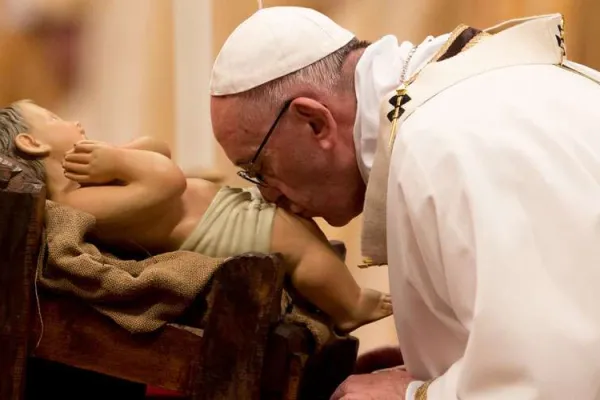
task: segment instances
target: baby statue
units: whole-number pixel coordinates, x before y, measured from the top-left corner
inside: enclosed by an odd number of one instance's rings
[[[94,238],[101,244],[125,250],[144,248],[154,254],[178,250],[190,250],[212,257],[227,257],[247,252],[278,253],[283,255],[287,273],[294,288],[300,295],[331,317],[338,331],[347,333],[365,324],[384,318],[392,313],[390,296],[374,290],[359,287],[346,266],[330,246],[324,234],[313,221],[300,218],[264,201],[256,190],[222,187],[200,179],[186,179],[180,168],[170,158],[170,151],[164,143],[145,136],[121,147],[87,139],[83,127],[77,122],[68,122],[26,99],[0,110],[0,152],[33,168],[40,179],[46,183],[48,199],[89,213],[98,220]]]

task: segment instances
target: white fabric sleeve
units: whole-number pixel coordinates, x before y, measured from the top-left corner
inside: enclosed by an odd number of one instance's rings
[[[453,130],[445,125],[444,131],[417,142],[403,152],[402,170],[396,183],[405,196],[407,213],[414,236],[425,261],[425,271],[411,274],[415,288],[423,287],[419,279],[436,280],[444,289],[435,294],[449,304],[458,320],[470,333],[463,356],[429,386],[428,400],[581,399],[597,398],[600,373],[600,290],[600,185],[573,155],[577,147],[565,148],[554,137],[546,143],[533,143],[526,133],[499,127],[503,133],[489,132],[489,136]],[[593,151],[583,146],[580,151]]]

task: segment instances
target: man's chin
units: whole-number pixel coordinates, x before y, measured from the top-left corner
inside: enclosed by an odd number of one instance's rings
[[[345,218],[341,217],[337,216],[339,217],[328,217],[330,218],[323,217],[323,218],[330,226],[335,227],[342,227],[348,224],[352,219],[353,218]]]

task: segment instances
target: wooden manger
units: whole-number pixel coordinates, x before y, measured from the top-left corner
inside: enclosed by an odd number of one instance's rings
[[[210,286],[212,304],[204,318],[204,329],[193,323],[184,325],[172,323],[153,333],[131,334],[78,298],[54,294],[39,288],[39,310],[35,283],[44,214],[45,187],[24,168],[0,156],[0,400],[15,400],[57,397],[63,399],[144,398],[145,386],[149,385],[177,391],[194,400],[327,399],[335,389],[353,370],[359,342],[353,337],[332,340],[317,351],[313,336],[306,327],[283,321],[280,310],[284,279],[284,272],[279,255],[248,254],[229,259],[217,271]],[[337,243],[338,248],[344,252],[343,244]]]

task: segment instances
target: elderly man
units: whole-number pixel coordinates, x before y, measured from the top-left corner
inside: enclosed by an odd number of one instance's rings
[[[596,399],[600,390],[600,127],[598,72],[566,60],[562,16],[554,15],[511,21],[483,31],[462,25],[447,35],[428,38],[417,47],[388,35],[371,44],[356,39],[353,34],[314,10],[292,7],[260,9],[230,35],[215,62],[211,84],[213,132],[231,160],[242,169],[239,175],[259,185],[266,198],[305,217],[323,216],[332,225],[344,225],[364,209],[363,252],[370,264],[388,264],[396,325],[406,367],[350,377],[335,393],[333,399]]]

